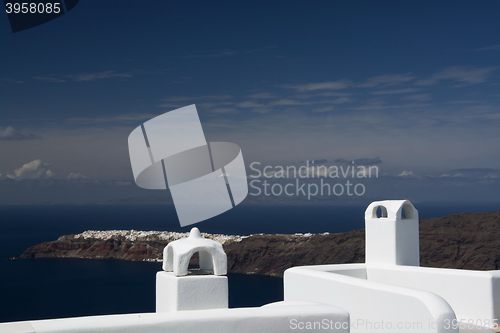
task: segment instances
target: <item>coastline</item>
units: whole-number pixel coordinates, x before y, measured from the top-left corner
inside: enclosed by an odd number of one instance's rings
[[[228,257],[228,273],[236,273],[282,276],[285,269],[295,266],[325,264],[358,263],[365,262],[364,228],[343,233],[327,234],[255,234],[247,236],[214,234],[203,233],[203,236],[221,242]],[[420,220],[420,240],[421,266],[478,270],[500,270],[500,211],[484,213],[461,213],[435,218]],[[163,249],[169,242],[188,235],[185,233],[158,231],[116,230],[100,231],[90,230],[77,235],[65,235],[52,242],[46,242],[29,247],[19,258],[23,259],[54,258],[115,259],[138,261],[161,261]],[[197,258],[193,257],[191,264],[197,265]]]

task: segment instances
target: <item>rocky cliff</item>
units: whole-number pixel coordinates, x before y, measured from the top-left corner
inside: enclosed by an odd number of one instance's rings
[[[359,263],[364,262],[365,240],[364,230],[354,230],[346,233],[326,234],[267,235],[233,236],[210,234],[202,235],[221,242],[228,257],[228,269],[230,273],[263,274],[281,276],[286,268],[295,266],[321,264]],[[420,221],[420,246],[421,266],[483,270],[500,269],[500,211],[487,213],[463,213]],[[87,231],[81,234],[61,236],[58,240],[35,245],[27,249],[19,258],[87,258],[92,259],[161,260],[163,248],[171,241],[189,235],[181,233],[152,231],[116,230],[112,231]],[[196,265],[196,257],[192,263]]]

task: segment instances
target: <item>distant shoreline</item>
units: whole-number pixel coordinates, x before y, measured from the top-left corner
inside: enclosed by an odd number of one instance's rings
[[[247,236],[212,234],[203,234],[204,236],[221,242],[228,257],[228,273],[259,274],[263,275],[282,276],[285,269],[294,266],[324,264],[363,263],[365,254],[364,228],[343,233],[327,234],[256,234]],[[420,220],[420,240],[421,266],[478,270],[491,270],[500,269],[500,211],[484,213],[463,213],[428,219]],[[24,259],[55,258],[116,259],[138,261],[161,261],[163,248],[171,241],[183,237],[187,237],[187,233],[156,231],[113,230],[109,231],[87,231],[81,234],[61,236],[58,240],[29,247],[19,258]],[[193,258],[192,263],[196,265],[197,259]]]

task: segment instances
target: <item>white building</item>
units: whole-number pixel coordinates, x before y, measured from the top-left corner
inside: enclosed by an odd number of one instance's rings
[[[0,324],[0,332],[24,333],[43,332],[227,332],[394,332],[493,332],[500,316],[500,271],[474,271],[419,267],[419,243],[418,212],[408,200],[396,201],[381,201],[370,204],[365,213],[366,231],[366,263],[294,267],[284,272],[284,301],[255,308],[227,309],[227,259],[220,243],[202,238],[197,228],[193,228],[189,237],[168,244],[164,251],[164,270],[157,274],[156,313],[114,315],[6,323]],[[188,270],[189,259],[197,251],[200,255],[200,270]]]

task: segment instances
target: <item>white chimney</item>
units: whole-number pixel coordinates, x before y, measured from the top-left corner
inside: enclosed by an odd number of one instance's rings
[[[366,264],[388,264],[414,266],[420,266],[419,251],[419,225],[418,212],[409,200],[387,200],[374,202],[369,205],[365,212],[366,252]]]
[[[227,270],[227,257],[220,243],[202,237],[198,228],[192,228],[189,237],[171,242],[165,247],[163,254],[163,271],[157,272],[156,287],[156,312],[164,312],[224,308],[228,308],[228,291]],[[198,251],[200,269],[194,270],[188,270],[190,258]]]

